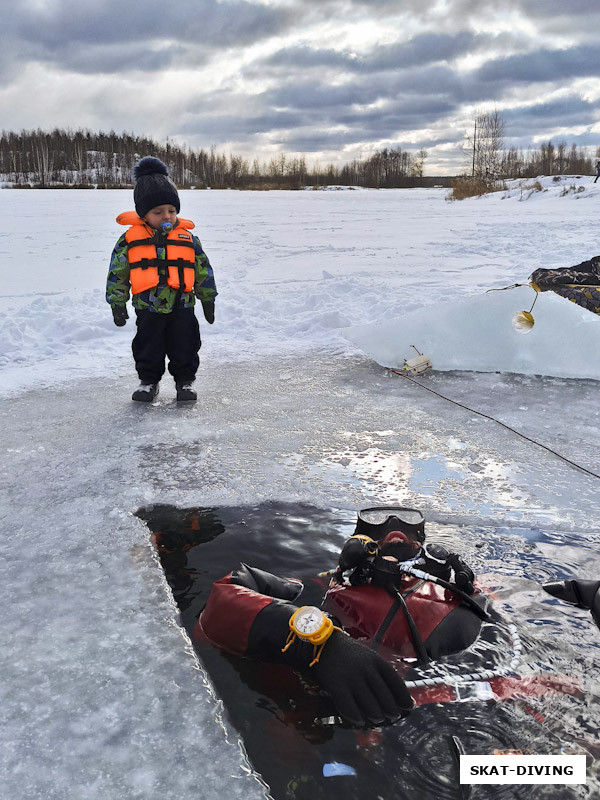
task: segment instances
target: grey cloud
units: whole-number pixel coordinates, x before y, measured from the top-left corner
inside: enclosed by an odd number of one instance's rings
[[[82,74],[117,73],[133,69],[156,72],[174,65],[192,67],[206,62],[215,50],[254,43],[284,30],[291,24],[291,11],[240,0],[217,2],[213,0],[180,0],[175,13],[158,0],[133,0],[129,3],[110,0],[94,5],[73,0],[59,0],[43,8],[16,4],[3,19],[1,69],[4,81],[13,77],[18,68],[30,61],[39,61]]]
[[[403,14],[410,11],[411,4],[419,4],[419,0],[403,0],[401,9],[398,0],[296,0],[296,8],[299,15],[309,11],[314,19],[318,18],[317,14],[324,18],[331,19],[332,17],[339,18],[345,17],[355,8],[360,10],[364,8],[370,12],[370,16],[390,16],[390,11],[395,15]]]
[[[309,130],[300,130],[282,138],[280,144],[289,151],[302,152],[336,151],[343,147],[354,146],[354,150],[363,150],[368,158],[369,151],[369,142],[390,138],[386,133],[379,128],[358,128],[352,131],[337,131],[325,129]],[[462,137],[452,130],[449,136],[427,137],[417,141],[404,142],[400,136],[394,137],[392,146],[398,146],[408,150],[415,151],[442,143],[453,142]]]
[[[410,97],[412,102],[421,102],[423,96],[435,96],[446,95],[447,102],[451,103],[464,100],[466,96],[477,94],[484,95],[490,90],[482,85],[477,91],[477,86],[469,77],[465,80],[446,67],[441,65],[420,69],[415,69],[379,75],[377,81],[361,76],[355,76],[353,80],[338,86],[330,86],[317,80],[291,83],[265,93],[262,98],[270,105],[288,108],[305,109],[345,109],[354,105],[367,105],[379,100],[395,99],[400,96]]]
[[[417,0],[306,0],[270,5],[244,0],[184,0],[167,8],[156,0],[104,1],[95,6],[78,0],[57,0],[34,7],[25,0],[4,17],[0,61],[7,71],[6,87],[24,61],[37,60],[85,75],[140,70],[159,73],[169,67],[191,67],[208,62],[218,50],[228,49],[233,60],[237,50],[281,33],[294,32],[297,43],[242,69],[241,76],[265,80],[270,89],[247,97],[239,87],[237,95],[200,85],[187,92],[188,113],[180,120],[169,121],[169,134],[209,144],[240,141],[254,148],[262,135],[288,149],[312,152],[389,139],[409,148],[460,140],[462,133],[448,121],[446,130],[424,143],[402,143],[403,131],[442,126],[453,115],[460,119],[461,106],[495,100],[507,121],[510,136],[515,138],[549,129],[559,124],[591,124],[596,107],[574,96],[560,103],[540,103],[534,107],[502,111],[502,100],[512,87],[555,81],[568,86],[569,79],[598,74],[600,45],[582,45],[564,50],[548,50],[540,38],[538,50],[494,59],[491,53],[523,51],[537,44],[522,33],[474,33],[468,26],[476,13],[481,31],[488,12],[524,10],[539,28],[569,17],[571,28],[585,25],[600,8],[597,0],[490,0],[449,0],[445,19],[429,17],[434,4]],[[358,24],[362,19],[386,24],[388,31],[402,32],[403,19],[410,16],[411,28],[423,31],[407,41],[377,46],[361,54],[309,46],[306,26],[337,19]],[[151,129],[154,124],[150,110],[114,103],[113,81],[97,82],[106,89],[98,100],[91,88],[88,103],[96,112],[101,105],[108,126],[117,122]],[[459,55],[489,52],[488,61],[476,70],[458,72],[449,65]]]
[[[42,10],[15,5],[5,23],[13,34],[24,41],[34,42],[51,50],[79,43],[122,43],[124,50],[134,41],[195,41],[206,48],[225,47],[257,41],[279,32],[288,26],[291,20],[290,11],[240,0],[218,3],[213,0],[179,0],[175,9],[157,0],[132,0],[128,3],[112,0],[94,5],[73,0],[61,0]]]
[[[589,146],[598,147],[598,134],[587,131],[580,134],[573,135],[569,135],[568,140],[568,145],[576,144],[578,146]],[[555,144],[559,140],[555,139]]]
[[[333,153],[340,156],[341,147],[347,148],[345,157],[366,159],[379,148],[370,145],[365,138],[357,142],[351,140],[345,135],[331,135],[327,139],[301,134],[281,143],[283,151],[312,154],[316,152]],[[412,141],[405,143],[400,140],[394,142],[388,147],[399,147],[407,151],[414,153],[421,149],[429,149],[439,145],[448,143],[446,139],[441,140],[425,138],[427,139]],[[448,160],[454,163],[456,155],[446,155]],[[460,143],[456,143],[458,152]],[[330,155],[326,155],[327,160],[332,157]],[[456,166],[454,171],[459,172]],[[450,143],[455,143],[453,138]],[[436,160],[440,161],[440,155]],[[446,157],[442,156],[441,161]],[[425,174],[430,174],[428,170]]]
[[[147,71],[152,72],[168,68],[182,58],[187,50],[178,44],[171,44],[165,47],[151,47],[141,43],[133,43],[125,51],[121,45],[113,44],[95,46],[78,46],[67,48],[58,60],[49,55],[45,55],[45,59],[53,60],[57,62],[61,68],[82,74],[110,74],[133,70]],[[203,60],[208,60],[206,54]]]
[[[426,97],[406,96],[389,101],[384,107],[363,110],[305,107],[293,112],[268,113],[241,119],[233,116],[215,117],[208,120],[200,117],[196,120],[190,120],[176,133],[223,141],[239,140],[246,142],[259,134],[269,134],[271,140],[287,150],[311,152],[333,150],[346,146],[388,139],[407,149],[413,150],[442,143],[460,143],[463,132],[450,117],[459,110],[460,103],[444,95]],[[573,95],[566,99],[502,112],[507,124],[507,142],[517,145],[523,138],[560,125],[589,124],[593,110],[598,107]],[[447,127],[436,134],[418,141],[403,142],[402,132],[441,124],[444,118],[448,119]]]
[[[496,17],[499,11],[504,14],[519,13],[526,17],[535,17],[541,20],[551,20],[555,18],[592,15],[600,12],[597,0],[448,0],[446,7],[446,20],[458,20],[463,27],[476,20],[480,24],[489,17]],[[409,14],[414,19],[427,20],[440,19],[431,13],[436,4],[415,0],[402,0],[402,12]],[[348,0],[351,4],[359,6],[370,5],[370,0]]]
[[[391,45],[377,50],[375,56],[368,61],[368,71],[379,71],[389,69],[395,69],[447,60],[463,54],[472,49],[478,40],[490,41],[488,36],[480,37],[466,31],[462,31],[454,35],[431,33],[422,34],[414,37],[408,42]]]
[[[589,46],[585,45],[564,50],[555,50],[541,49],[528,54],[493,60],[486,63],[473,74],[477,80],[488,82],[492,81],[528,83],[535,82],[555,81],[561,79],[593,75],[597,76],[600,71],[600,46]]]
[[[455,104],[449,102],[446,97],[439,95],[440,96],[419,97],[405,96],[392,101],[385,106],[385,111],[379,108],[372,109],[365,112],[360,112],[360,115],[363,119],[381,115],[392,111],[397,114],[403,114],[410,113],[420,116],[438,116],[447,113],[455,108]]]
[[[332,151],[339,150],[341,147],[361,141],[365,141],[361,137],[361,131],[351,132],[339,132],[323,129],[322,130],[300,131],[286,138],[282,138],[281,143],[285,149],[296,152],[303,152],[307,153],[323,151]]]
[[[492,37],[475,35],[465,30],[453,35],[430,33],[418,35],[408,41],[377,47],[370,54],[358,56],[329,49],[312,48],[305,43],[282,49],[264,60],[264,64],[278,67],[293,68],[315,68],[328,67],[346,72],[369,73],[400,69],[412,66],[443,61],[461,55],[477,47],[488,46]]]
[[[524,136],[533,131],[543,128],[561,127],[590,124],[594,110],[600,110],[600,103],[591,103],[575,95],[545,103],[540,103],[533,106],[508,109],[501,113],[507,124],[507,133],[511,138]],[[569,135],[569,140],[573,139]]]
[[[458,111],[462,105],[483,103],[492,99],[499,100],[515,83],[511,73],[525,71],[530,83],[539,80],[563,79],[565,73],[572,75],[585,74],[590,68],[594,71],[596,48],[581,47],[568,51],[538,51],[527,55],[491,61],[478,70],[458,73],[445,64],[408,68],[377,73],[377,78],[355,73],[342,85],[328,85],[319,79],[290,82],[264,94],[261,99],[266,105],[280,107],[302,115],[305,127],[312,125],[318,128],[342,124],[353,130],[353,134],[344,135],[344,142],[395,137],[405,130],[432,126]],[[519,114],[509,115],[509,126],[514,128],[516,136],[528,125],[539,129],[549,125],[553,106],[548,106],[545,122],[540,109],[536,119],[531,115],[524,114],[517,133]],[[556,110],[557,118],[569,113],[574,124],[591,123],[593,109],[582,101],[578,107],[564,105]],[[381,108],[368,107],[376,101],[384,101]],[[559,64],[552,69],[552,59],[558,54]]]
[[[597,135],[586,131],[581,134],[569,134],[568,137],[554,136],[549,134],[544,137],[545,141],[551,140],[555,146],[564,140],[567,145],[567,149],[571,148],[574,143],[578,147],[589,146],[598,147],[598,139]],[[533,141],[533,138],[539,133],[535,130],[526,130],[522,135],[511,140],[510,145],[518,150],[526,151],[539,148],[539,140]]]
[[[406,71],[399,75],[396,84],[397,89],[416,94],[444,94],[449,102],[478,103],[493,100],[500,101],[505,92],[515,86],[547,82],[564,86],[566,80],[578,77],[599,75],[600,69],[600,47],[584,46],[563,51],[538,50],[526,55],[491,60],[475,71],[458,73],[444,65]],[[393,92],[395,87],[389,83],[385,91]]]
[[[442,98],[421,99],[417,101],[407,98],[390,105],[385,109],[373,109],[366,112],[350,112],[339,114],[327,112],[315,115],[310,108],[298,113],[279,112],[242,118],[229,115],[217,116],[208,119],[199,115],[196,119],[189,119],[175,131],[177,135],[192,135],[209,141],[213,139],[225,141],[265,134],[269,134],[271,140],[289,147],[291,142],[296,143],[299,138],[306,142],[311,151],[324,149],[332,139],[339,143],[347,144],[398,137],[403,130],[411,130],[427,124],[430,120],[450,113],[453,107]]]
[[[282,67],[287,69],[294,68],[333,67],[345,70],[352,69],[356,60],[347,54],[329,49],[313,48],[306,44],[298,44],[280,50],[256,64],[251,65],[255,75],[259,73],[264,65]]]
[[[177,127],[176,134],[181,135],[191,134],[204,136],[208,138],[215,137],[222,140],[230,140],[235,137],[242,136],[246,137],[262,134],[281,129],[292,129],[302,125],[306,122],[302,115],[283,112],[274,112],[260,115],[240,117],[231,115],[226,115],[214,117],[207,117],[200,115],[195,118],[188,118],[184,124]]]
[[[583,15],[587,16],[600,14],[600,10],[597,0],[569,0],[568,3],[563,0],[523,0],[523,10],[528,14],[539,17],[546,18],[550,16],[570,16]]]
[[[317,81],[307,81],[296,83],[292,81],[288,85],[269,91],[263,95],[264,100],[271,106],[312,110],[343,108],[353,104],[373,102],[380,94],[378,89],[374,91],[373,87],[354,81],[338,86],[330,86]]]
[[[369,125],[371,132],[378,138],[386,138],[402,130],[410,130],[428,125],[433,120],[438,120],[445,117],[455,110],[456,106],[445,99],[441,98],[422,98],[418,100],[411,98],[405,98],[388,104],[383,108],[372,109],[366,112],[340,114],[333,119],[339,123],[350,127]]]
[[[582,47],[561,51],[539,50],[528,54],[490,60],[477,70],[459,72],[444,63],[416,65],[387,69],[393,62],[391,52],[386,52],[367,64],[369,69],[380,69],[372,75],[365,74],[367,67],[352,62],[344,84],[330,85],[322,77],[298,81],[292,72],[286,83],[265,94],[263,98],[266,103],[292,109],[339,109],[358,104],[367,105],[379,100],[393,99],[403,94],[416,97],[445,95],[449,104],[478,103],[501,98],[506,90],[516,83],[547,81],[588,74],[596,74],[600,47]],[[457,52],[469,41],[469,37],[436,37],[432,38]],[[428,37],[417,37],[419,41],[412,54],[423,53],[433,48],[424,45]],[[316,56],[323,63],[329,55],[326,51],[317,51]]]

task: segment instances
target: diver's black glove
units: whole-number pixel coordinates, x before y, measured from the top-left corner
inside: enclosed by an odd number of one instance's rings
[[[547,583],[543,585],[543,589],[552,596],[583,609],[591,610],[592,616],[596,624],[600,629],[600,581],[573,579],[563,581]]]
[[[361,726],[368,724],[378,725],[385,721],[392,721],[408,715],[413,707],[413,701],[403,681],[388,662],[372,650],[339,630],[334,630],[324,646],[318,662],[303,673],[308,677],[313,677],[320,686],[331,698],[340,716],[354,725]]]
[[[215,310],[215,304],[212,302],[202,302],[202,307],[204,316],[206,320],[209,324],[213,324],[215,318],[214,314]]]
[[[474,594],[474,587],[473,583],[475,576],[473,572],[463,560],[456,554],[451,553],[448,557],[447,562],[452,568],[454,572],[454,584],[462,591],[469,595]]]
[[[390,664],[375,652],[338,629],[334,629],[320,650],[319,659],[315,662],[315,648],[310,642],[294,638],[289,646],[285,646],[290,631],[289,620],[297,607],[289,603],[275,600],[256,614],[248,636],[246,655],[260,660],[284,663],[303,674],[305,678],[319,685],[330,696],[339,715],[354,725],[377,724],[406,716],[413,707],[413,701],[403,681]]]
[[[122,305],[116,306],[111,306],[113,316],[114,324],[119,327],[125,326],[126,321],[129,317],[126,306]]]

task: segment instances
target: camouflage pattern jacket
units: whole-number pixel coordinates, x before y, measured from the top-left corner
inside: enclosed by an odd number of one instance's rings
[[[127,244],[124,233],[118,240],[112,252],[106,287],[106,300],[112,307],[125,305],[130,296],[129,264],[127,253]],[[194,306],[197,298],[203,303],[214,303],[217,293],[212,267],[197,236],[193,236],[195,255],[195,279],[193,292],[182,292],[180,297],[177,308],[188,308]],[[170,313],[173,309],[178,292],[167,285],[159,285],[131,297],[134,309],[147,309],[160,313]],[[166,260],[166,247],[157,247],[157,257],[161,260]]]

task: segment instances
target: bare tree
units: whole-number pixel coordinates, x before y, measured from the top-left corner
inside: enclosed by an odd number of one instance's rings
[[[469,153],[471,164],[471,176],[487,180],[493,180],[500,175],[504,151],[504,139],[506,124],[501,114],[495,108],[493,112],[476,112],[472,132],[465,137],[465,150]]]
[[[428,155],[426,149],[420,149],[417,154],[416,158],[413,160],[413,164],[411,170],[412,175],[416,177],[422,178],[423,177],[425,161],[426,161]]]
[[[49,183],[53,166],[54,155],[49,145],[49,135],[39,129],[32,134],[32,151],[35,171],[42,188],[46,187]]]

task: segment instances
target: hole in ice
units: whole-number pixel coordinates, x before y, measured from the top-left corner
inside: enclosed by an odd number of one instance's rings
[[[226,708],[231,722],[240,734],[252,764],[268,784],[273,800],[349,800],[368,797],[418,797],[422,800],[455,800],[458,781],[453,737],[458,737],[466,753],[487,753],[494,749],[526,748],[533,752],[554,752],[555,736],[535,723],[534,718],[518,704],[460,703],[419,706],[406,721],[372,731],[360,731],[325,722],[332,712],[327,700],[307,691],[306,684],[287,668],[226,655],[199,640],[193,644]],[[282,576],[298,577],[321,592],[312,579],[321,571],[335,568],[342,543],[355,529],[354,511],[320,508],[307,503],[268,502],[252,506],[182,509],[161,504],[139,509],[137,515],[146,522],[181,615],[181,623],[192,636],[194,624],[206,601],[213,582],[227,574],[242,561]],[[539,786],[519,787],[522,799],[544,797]],[[323,766],[334,763],[347,765],[355,774],[333,774]],[[568,698],[571,723],[575,724],[580,699]],[[488,798],[502,798],[501,787],[489,786]],[[556,636],[565,636],[555,620]],[[541,635],[548,636],[549,626],[542,626]],[[440,523],[431,527],[440,532]],[[565,718],[561,707],[561,726]]]

